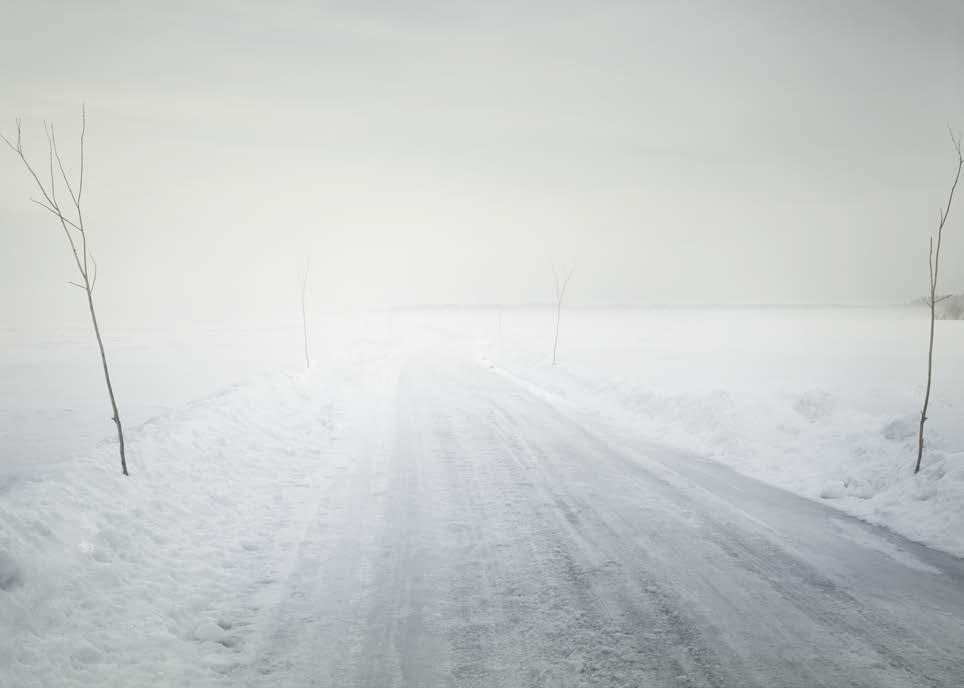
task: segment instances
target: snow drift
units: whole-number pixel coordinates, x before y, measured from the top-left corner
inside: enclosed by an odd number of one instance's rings
[[[337,423],[332,407],[301,376],[275,376],[250,386],[232,389],[130,430],[131,478],[123,479],[116,464],[116,449],[109,441],[92,452],[38,472],[7,475],[0,487],[0,638],[0,684],[11,687],[56,686],[214,685],[239,661],[260,609],[232,606],[240,590],[269,596],[299,521],[299,513],[323,474],[321,455]]]
[[[742,310],[680,311],[564,311],[558,366],[550,366],[547,345],[551,344],[552,313],[515,313],[504,319],[502,339],[480,328],[477,332],[484,354],[513,376],[549,391],[567,403],[620,418],[653,439],[697,452],[752,476],[813,499],[819,499],[870,522],[960,557],[964,552],[964,322],[938,322],[934,396],[927,426],[925,458],[920,475],[912,474],[926,361],[927,315],[917,309]]]

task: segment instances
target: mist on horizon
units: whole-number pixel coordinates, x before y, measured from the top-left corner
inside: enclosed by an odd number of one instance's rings
[[[20,3],[7,7],[0,33],[0,56],[11,68],[0,96],[0,131],[9,135],[21,116],[29,154],[44,157],[43,119],[55,121],[68,166],[74,165],[81,103],[88,109],[86,217],[101,273],[100,302],[108,328],[163,322],[262,319],[294,311],[305,258],[310,256],[313,305],[318,308],[545,303],[552,300],[552,265],[576,267],[568,302],[574,305],[885,304],[909,302],[927,291],[927,243],[954,164],[946,127],[964,128],[964,5],[948,0],[921,5],[901,2],[799,3],[538,3],[521,8],[514,3],[291,3],[269,9],[256,2],[222,4]],[[0,291],[0,322],[11,328],[84,321],[62,235],[49,216],[28,201],[34,191],[14,155],[0,150]],[[949,291],[964,291],[959,214],[949,227],[943,283]]]

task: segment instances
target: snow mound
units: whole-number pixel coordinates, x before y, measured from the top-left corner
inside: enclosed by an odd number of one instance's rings
[[[896,442],[906,442],[916,437],[919,429],[919,418],[916,416],[906,416],[888,422],[881,430],[881,434],[885,439]]]
[[[194,629],[193,636],[196,640],[204,642],[213,642],[223,644],[228,636],[226,630],[212,620],[204,620]]]
[[[826,311],[692,312],[653,311],[567,312],[557,366],[549,365],[543,344],[554,323],[551,318],[506,319],[506,340],[488,356],[502,371],[571,405],[622,420],[657,441],[693,451],[782,488],[825,503],[920,542],[964,558],[964,357],[964,330],[958,322],[938,322],[937,371],[926,430],[925,457],[920,474],[914,475],[923,380],[922,355],[926,354],[928,324],[919,309]]]
[[[829,418],[831,415],[836,404],[836,400],[834,396],[820,389],[813,389],[805,392],[798,396],[793,405],[793,409],[802,417],[812,423]]]
[[[110,685],[232,685],[226,673],[239,663],[260,610],[257,604],[240,605],[239,598],[256,599],[272,590],[263,581],[279,578],[277,570],[305,518],[301,511],[310,503],[324,471],[323,448],[330,443],[334,425],[331,402],[320,392],[329,386],[310,376],[279,375],[247,387],[238,387],[128,431],[131,478],[121,477],[114,444],[107,442],[92,454],[65,461],[46,471],[7,477],[0,505],[0,676],[11,686]]]

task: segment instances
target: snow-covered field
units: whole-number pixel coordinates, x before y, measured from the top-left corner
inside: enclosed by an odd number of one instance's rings
[[[708,456],[752,476],[804,496],[821,499],[842,510],[926,544],[964,557],[964,321],[938,321],[933,394],[927,427],[927,448],[920,475],[912,475],[926,371],[927,326],[925,308],[829,309],[578,311],[564,312],[558,366],[548,365],[554,315],[548,313],[504,314],[501,340],[491,333],[483,351],[508,372],[575,405],[620,415],[655,439]]]
[[[8,333],[2,402],[3,438],[0,468],[0,687],[212,685],[238,662],[243,642],[261,627],[320,488],[346,460],[336,442],[345,423],[339,411],[354,403],[356,388],[377,389],[380,361],[391,347],[351,330],[349,321],[340,325],[351,346],[334,334],[327,339],[340,348],[317,347],[327,364],[308,375],[298,358],[300,342],[278,327],[183,334],[153,333],[111,340],[120,394],[128,420],[127,437],[131,479],[121,477],[110,423],[100,407],[103,397],[94,350],[78,335],[50,337],[35,348]]]
[[[0,444],[0,474],[41,469],[90,449],[110,435],[110,414],[92,333],[85,329],[58,332],[32,333],[0,329]],[[300,331],[267,325],[259,327],[224,326],[216,328],[195,327],[178,331],[166,329],[114,333],[109,329],[106,342],[124,423],[132,427],[178,409],[189,403],[267,374],[295,369],[300,345]]]
[[[0,355],[0,686],[235,685],[234,669],[250,661],[280,620],[272,619],[295,559],[304,559],[305,530],[319,510],[319,495],[331,489],[366,440],[375,441],[367,410],[393,396],[402,353],[427,347],[470,354],[494,373],[557,406],[630,429],[662,444],[685,449],[961,557],[964,549],[964,322],[939,322],[936,382],[924,466],[919,476],[912,476],[926,339],[924,313],[915,309],[565,311],[557,366],[549,366],[554,313],[533,309],[380,313],[319,323],[313,332],[315,365],[310,373],[301,370],[299,330],[293,326],[115,336],[109,341],[128,429],[131,479],[120,477],[94,353],[84,332],[41,339],[5,332]]]

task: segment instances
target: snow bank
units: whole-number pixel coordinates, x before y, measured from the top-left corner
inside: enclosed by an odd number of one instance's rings
[[[859,517],[961,557],[964,551],[964,322],[938,322],[935,388],[927,429],[927,447],[921,474],[913,475],[927,341],[926,314],[918,309],[875,310],[839,309],[832,310],[684,311],[564,311],[557,367],[549,365],[553,313],[511,312],[503,316],[501,339],[489,324],[482,336],[485,354],[507,372],[580,407],[621,418],[657,440],[689,449],[727,464],[740,471],[805,496],[823,501]]]
[[[128,430],[130,479],[121,477],[114,443],[106,441],[91,453],[36,471],[6,474],[0,481],[0,684],[6,688],[38,686],[152,686],[232,684],[224,674],[239,662],[260,613],[258,600],[270,595],[283,573],[278,571],[323,478],[324,457],[339,420],[329,400],[330,385],[307,375],[273,375],[250,386],[234,388]]]
[[[91,332],[84,328],[77,330],[31,332],[0,329],[0,474],[34,470],[89,451],[112,432],[98,352]],[[300,328],[222,326],[216,329],[160,329],[123,332],[108,331],[106,343],[118,399],[125,423],[132,427],[229,386],[241,384],[269,373],[287,371],[300,362]]]
[[[654,439],[697,451],[759,478],[885,526],[920,541],[964,557],[964,322],[938,322],[937,375],[923,471],[912,475],[926,338],[926,321],[918,308],[898,311],[564,312],[557,367],[549,365],[554,315],[545,311],[382,314],[353,328],[325,331],[327,351],[315,357],[325,363],[309,374],[268,373],[202,401],[181,405],[175,399],[193,384],[173,376],[188,368],[205,384],[223,374],[214,359],[229,347],[212,347],[210,371],[178,361],[161,370],[142,365],[149,358],[131,348],[125,376],[128,398],[153,399],[170,387],[169,404],[178,408],[128,428],[132,479],[121,477],[112,439],[59,462],[40,461],[27,467],[0,459],[0,687],[232,685],[232,668],[244,663],[280,590],[294,545],[345,451],[338,442],[347,421],[365,416],[342,411],[345,401],[391,379],[400,345],[418,349],[426,338],[460,350],[477,344],[502,370],[571,404],[631,425]],[[29,351],[0,367],[0,378],[33,388],[37,406],[61,401],[55,376],[46,380],[21,367]],[[0,409],[20,413],[17,394],[7,391]],[[99,433],[112,431],[101,407],[83,412],[101,416]],[[234,368],[253,371],[259,357],[251,356]],[[142,379],[156,386],[138,395],[134,381]],[[84,398],[90,405],[102,401],[99,387]],[[19,426],[11,420],[4,431],[16,438]],[[45,432],[61,426],[49,419]]]

